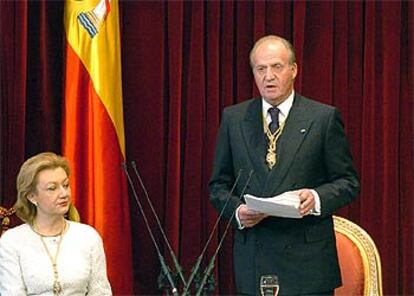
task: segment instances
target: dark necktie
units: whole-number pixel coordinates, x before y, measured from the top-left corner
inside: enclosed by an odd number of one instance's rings
[[[279,128],[279,121],[278,119],[279,115],[279,111],[280,112],[278,108],[274,107],[270,108],[269,107],[268,111],[271,117],[271,121],[269,125],[269,128],[272,134]]]

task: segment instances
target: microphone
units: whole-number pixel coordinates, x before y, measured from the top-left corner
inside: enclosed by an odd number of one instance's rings
[[[199,270],[201,263],[202,259],[204,256],[208,246],[210,243],[213,237],[213,235],[215,231],[219,224],[220,219],[221,219],[228,204],[230,199],[230,197],[236,187],[237,184],[241,176],[242,170],[241,168],[238,173],[237,177],[231,189],[226,195],[226,201],[215,223],[208,239],[204,247],[193,268],[192,269],[190,276],[188,279],[187,283],[184,287],[183,296],[187,295],[193,281],[195,277]]]
[[[210,260],[208,265],[203,274],[203,276],[199,287],[197,291],[196,296],[200,296],[204,289],[212,270],[213,270],[215,259],[223,243],[227,233],[230,228],[231,223],[234,217],[235,217],[236,211],[235,211],[230,218],[227,223],[224,232],[214,253]],[[250,170],[249,176],[241,193],[239,197],[241,199],[243,196],[247,187],[250,182],[253,172],[253,170]]]
[[[178,261],[176,256],[171,246],[161,225],[159,218],[149,197],[149,195],[138,171],[135,161],[132,161],[131,164],[135,173],[135,174],[138,179],[147,201],[154,216],[163,238],[169,251],[170,255],[173,260],[174,265],[177,272],[184,286],[186,283],[182,270],[181,266]]]
[[[165,262],[164,258],[161,253],[158,245],[155,239],[152,231],[148,222],[148,220],[141,203],[136,192],[135,187],[129,174],[127,166],[124,162],[123,164],[123,168],[126,174],[128,181],[130,185],[135,199],[137,203],[139,209],[144,220],[145,224],[150,236],[157,253],[160,263],[163,274],[165,274],[169,283],[171,288],[171,292],[172,292],[174,296],[178,296],[179,295],[176,286],[169,269]]]

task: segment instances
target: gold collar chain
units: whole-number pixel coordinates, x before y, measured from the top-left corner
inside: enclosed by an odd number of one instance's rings
[[[285,120],[274,133],[271,133],[271,132],[264,117],[263,119],[264,131],[269,141],[267,151],[266,158],[266,162],[269,169],[270,170],[273,168],[277,161],[276,148],[277,150],[277,141],[281,135],[283,131],[285,123]]]

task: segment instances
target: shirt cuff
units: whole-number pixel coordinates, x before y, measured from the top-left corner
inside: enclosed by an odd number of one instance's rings
[[[241,205],[236,209],[235,213],[235,217],[238,225],[238,229],[240,229],[240,230],[245,228],[246,227],[242,225],[240,221],[239,214],[239,212]]]
[[[315,190],[311,189],[311,193],[314,195],[315,199],[315,206],[313,210],[311,211],[311,215],[320,216],[321,214],[321,204],[319,195]]]

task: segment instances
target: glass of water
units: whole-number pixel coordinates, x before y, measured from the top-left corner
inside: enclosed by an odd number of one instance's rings
[[[262,275],[260,279],[260,287],[261,295],[264,296],[277,296],[279,291],[279,281],[277,276],[273,274],[268,274],[270,275]]]

